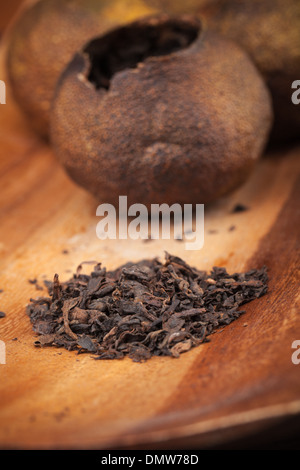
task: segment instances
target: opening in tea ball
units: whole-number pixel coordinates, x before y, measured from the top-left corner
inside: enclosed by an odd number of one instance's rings
[[[201,27],[200,21],[188,18],[178,18],[154,19],[152,18],[148,20],[143,20],[115,30],[99,38],[92,40],[86,47],[84,51],[88,56],[91,64],[87,78],[97,89],[102,88],[108,90],[110,86],[110,82],[114,74],[128,68],[136,68],[139,63],[144,62],[147,58],[168,55],[174,52],[187,48],[196,40],[199,35]]]

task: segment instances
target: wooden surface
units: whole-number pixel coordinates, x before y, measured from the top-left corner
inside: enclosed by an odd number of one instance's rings
[[[240,436],[247,437],[259,432],[269,432],[270,427],[288,417],[297,417],[300,413],[300,366],[292,363],[292,342],[300,339],[299,305],[297,301],[299,282],[299,169],[300,146],[264,156],[246,184],[232,195],[205,209],[205,246],[200,252],[186,251],[181,241],[99,241],[96,237],[96,202],[86,193],[72,183],[56,161],[51,149],[34,135],[14,104],[8,88],[7,104],[0,107],[0,188],[0,252],[1,256],[0,277],[0,310],[6,311],[6,317],[0,320],[0,339],[6,343],[6,364],[0,364],[0,448],[114,448],[127,447],[168,448],[199,447],[225,444]],[[164,255],[164,250],[182,257],[188,262],[201,269],[210,269],[213,265],[224,266],[232,272],[268,265],[270,281],[269,293],[261,299],[246,305],[247,312],[238,320],[211,337],[211,341],[175,359],[171,358],[154,358],[146,363],[138,364],[126,359],[119,361],[95,361],[89,356],[58,349],[34,348],[35,337],[24,309],[30,298],[42,295],[28,280],[36,278],[40,284],[58,271],[62,280],[69,278],[80,262],[86,260],[99,260],[110,270],[125,262]],[[250,210],[240,213],[230,213],[236,203],[246,204]],[[2,64],[0,78],[6,79]]]

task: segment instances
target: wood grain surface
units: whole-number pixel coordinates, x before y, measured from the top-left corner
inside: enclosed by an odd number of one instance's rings
[[[245,185],[232,194],[205,209],[205,245],[201,251],[185,251],[185,243],[174,240],[149,242],[126,240],[99,241],[96,236],[96,201],[72,182],[58,163],[50,147],[36,137],[14,103],[8,86],[7,104],[0,107],[0,179],[1,183],[0,218],[0,309],[7,314],[0,322],[0,338],[6,344],[6,364],[0,364],[0,448],[38,449],[81,448],[189,448],[225,444],[240,436],[247,437],[259,432],[268,432],[275,424],[300,415],[300,366],[292,363],[292,342],[300,339],[299,302],[299,168],[300,147],[285,149],[264,156]],[[246,313],[233,323],[211,337],[211,341],[184,354],[179,358],[154,358],[143,364],[135,363],[128,359],[112,361],[96,361],[88,354],[78,354],[59,349],[34,347],[35,335],[25,311],[29,299],[42,295],[29,280],[36,279],[41,284],[58,272],[62,280],[69,279],[79,263],[85,260],[98,260],[110,270],[125,262],[158,256],[163,258],[165,250],[179,256],[198,268],[208,270],[215,266],[225,266],[230,273],[267,265],[270,278],[269,291],[266,296],[245,306]],[[236,203],[246,204],[249,210],[239,213],[231,213]],[[1,57],[0,78],[5,79],[2,50]]]

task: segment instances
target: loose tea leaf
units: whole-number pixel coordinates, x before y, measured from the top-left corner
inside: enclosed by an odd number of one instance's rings
[[[35,285],[36,290],[43,290],[43,287],[39,285],[37,279],[28,279],[28,282],[33,285]]]
[[[247,211],[249,210],[249,208],[243,204],[237,203],[239,204],[236,204],[232,211],[232,213],[237,213]]]
[[[157,259],[125,264],[114,271],[107,271],[98,262],[90,275],[82,274],[82,264],[68,282],[60,283],[56,273],[52,283],[47,283],[49,296],[32,299],[26,308],[35,332],[39,335],[35,342],[36,346],[53,346],[95,354],[95,359],[118,359],[128,356],[136,362],[146,361],[153,356],[171,356],[176,357],[208,340],[208,336],[218,328],[229,324],[245,312],[240,310],[240,306],[260,297],[266,293],[268,279],[266,267],[244,273],[228,274],[225,268],[215,267],[208,273],[190,266],[180,258],[166,253],[164,264]]]

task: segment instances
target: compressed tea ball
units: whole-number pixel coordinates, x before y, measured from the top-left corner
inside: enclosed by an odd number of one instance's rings
[[[98,201],[118,204],[118,195],[126,195],[129,203],[142,203],[148,206],[155,203],[208,203],[235,189],[246,180],[265,147],[272,122],[272,111],[269,93],[259,73],[246,53],[233,43],[204,28],[199,19],[187,16],[173,18],[163,15],[139,20],[94,39],[76,54],[59,81],[54,100],[51,118],[51,141],[57,155],[71,177],[95,196]]]

